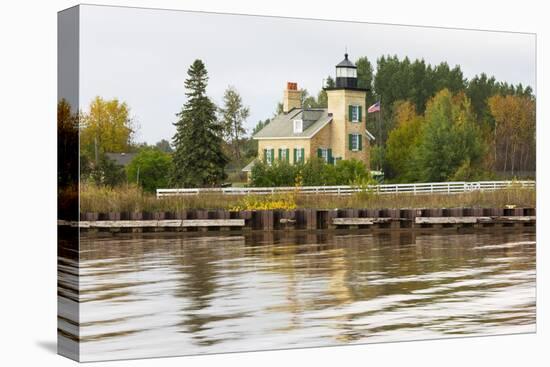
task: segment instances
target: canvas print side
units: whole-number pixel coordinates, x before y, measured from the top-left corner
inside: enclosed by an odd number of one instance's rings
[[[58,263],[58,353],[74,360],[79,360],[79,276],[78,272],[79,256],[79,230],[77,224],[79,220],[79,132],[78,128],[79,88],[79,6],[58,12],[58,90],[57,113],[57,147],[58,209],[58,241],[57,245]]]

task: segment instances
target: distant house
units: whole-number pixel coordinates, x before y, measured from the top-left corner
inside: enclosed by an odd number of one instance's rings
[[[327,94],[328,104],[327,108],[303,108],[301,104],[301,93],[298,89],[297,83],[289,82],[284,92],[283,111],[261,130],[254,135],[253,139],[258,140],[258,159],[270,164],[277,160],[283,160],[292,164],[305,161],[312,157],[319,157],[332,164],[340,160],[355,159],[363,161],[368,169],[369,165],[370,142],[375,138],[366,128],[366,95],[367,89],[357,87],[357,68],[348,58],[346,53],[344,60],[336,65],[336,78],[334,87],[324,89]],[[256,160],[254,160],[242,170],[246,172],[250,172]]]
[[[113,161],[117,164],[121,166],[126,167],[133,159],[137,153],[105,153],[106,157]]]

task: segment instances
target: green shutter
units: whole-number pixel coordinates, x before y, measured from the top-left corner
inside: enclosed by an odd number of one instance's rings
[[[358,150],[361,151],[362,149],[362,135],[358,135]]]
[[[304,162],[305,160],[305,152],[304,148],[301,148],[301,160],[299,161]]]
[[[274,150],[274,149],[269,150],[271,151],[271,152],[272,164],[275,159]]]
[[[286,162],[289,163],[289,148],[287,148],[286,151]]]
[[[297,148],[294,148],[293,151],[293,161],[295,165],[297,162]]]
[[[352,143],[353,135],[351,134],[348,135],[349,150],[352,151]]]
[[[282,158],[282,150],[280,147],[278,150],[278,159],[281,160]]]
[[[322,150],[323,149],[319,148],[317,150],[317,155],[320,159],[322,156]]]
[[[351,105],[349,105],[348,108],[348,121],[350,121],[351,123],[352,119],[352,110],[353,106]]]
[[[328,163],[332,164],[334,161],[332,155],[332,150],[330,147],[327,151],[327,159]]]
[[[263,159],[264,163],[267,162],[267,149],[263,149]]]
[[[359,106],[358,108],[358,112],[359,122],[362,122],[362,106]]]

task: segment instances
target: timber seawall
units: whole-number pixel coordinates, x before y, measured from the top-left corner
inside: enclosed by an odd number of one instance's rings
[[[58,221],[59,226],[79,227],[82,232],[94,233],[101,232],[124,233],[143,232],[196,232],[241,231],[304,230],[348,229],[363,229],[375,231],[409,231],[516,228],[535,229],[536,223],[536,208],[445,208],[427,209],[325,209],[266,210],[242,211],[212,210],[185,210],[177,212],[139,212],[81,213],[79,222]]]

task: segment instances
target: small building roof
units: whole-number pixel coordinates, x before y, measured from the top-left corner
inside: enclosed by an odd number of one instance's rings
[[[136,153],[105,153],[105,155],[119,165],[126,167],[133,159],[135,157]]]
[[[257,162],[259,160],[255,159],[254,159],[241,170],[244,172],[251,172],[252,170],[252,169]]]
[[[323,127],[332,121],[332,116],[327,111],[327,109],[321,108],[305,109],[299,108],[295,108],[287,113],[283,113],[277,116],[273,119],[261,130],[252,137],[255,139],[272,139],[283,138],[298,139],[311,138]],[[294,133],[294,120],[303,120],[303,129],[301,133]]]

